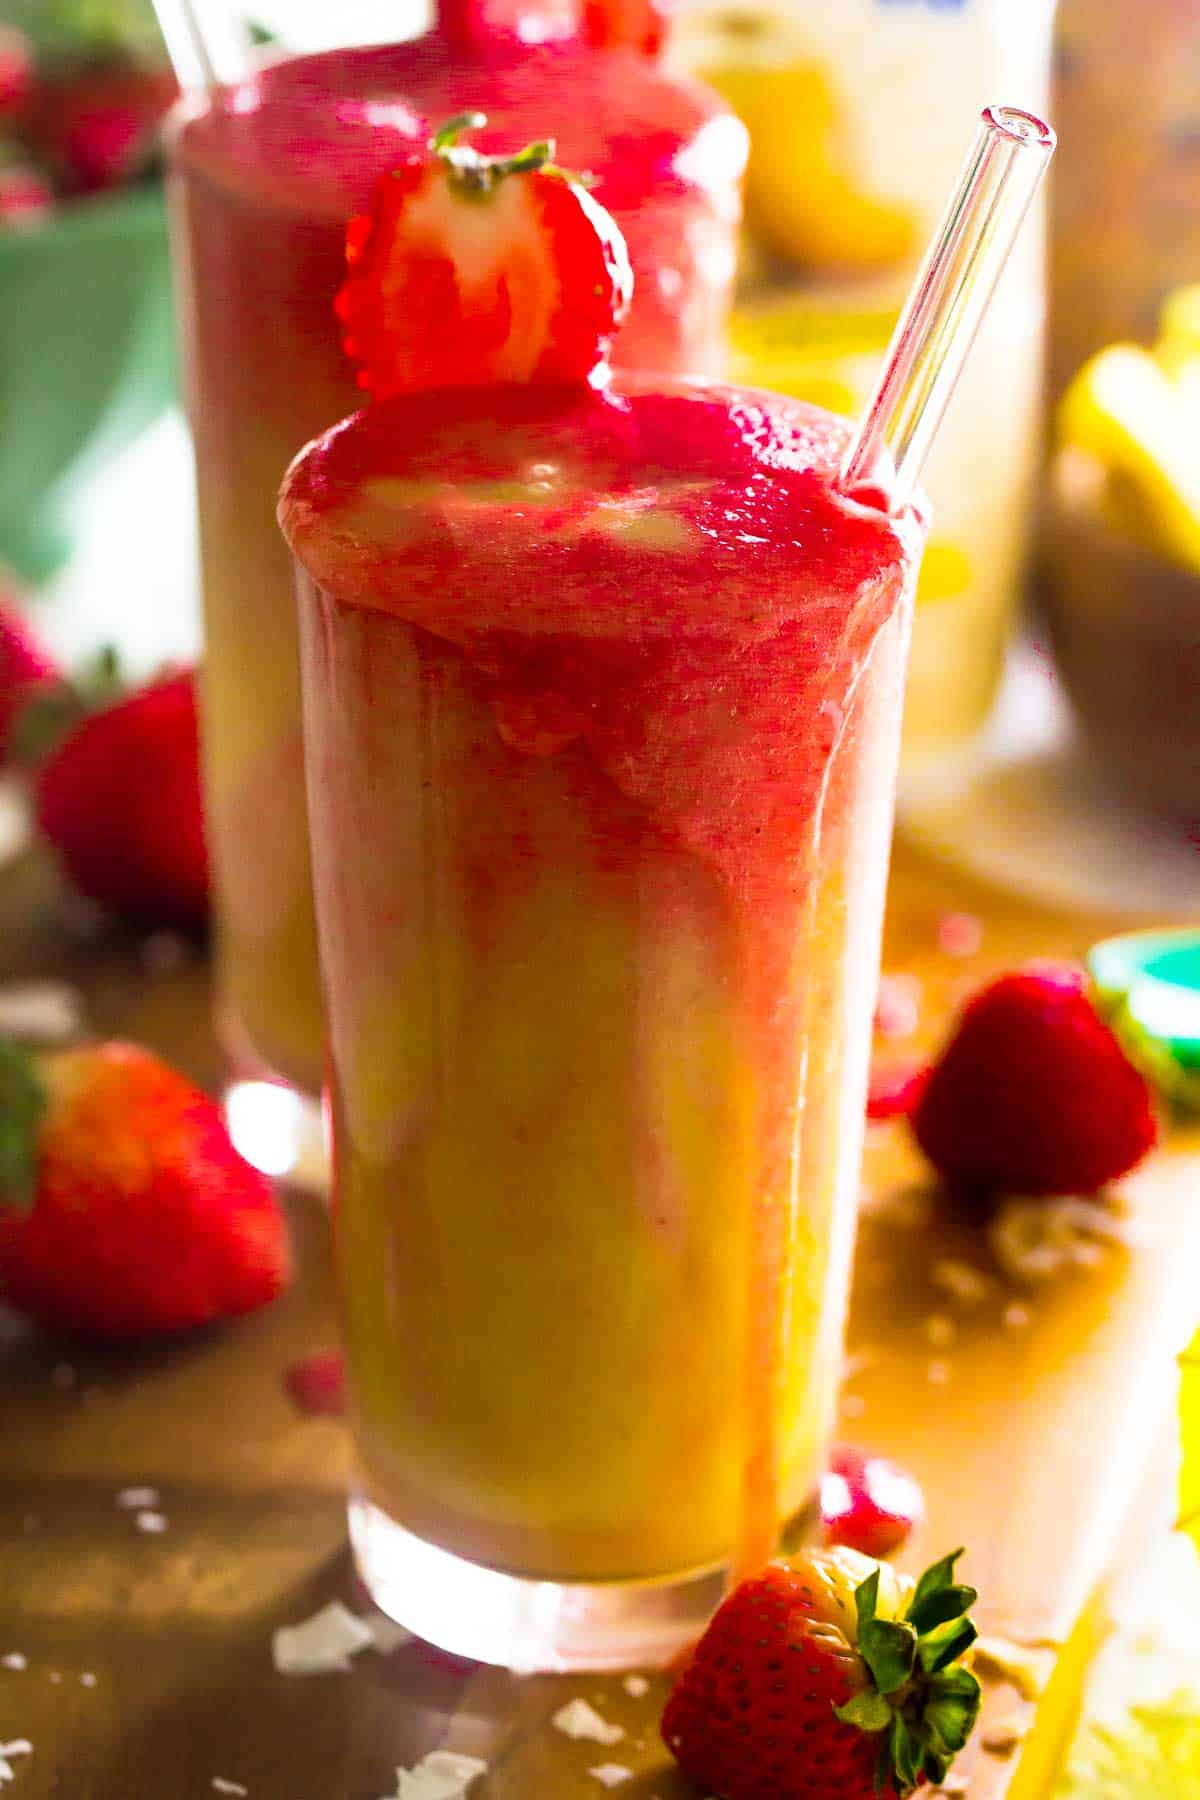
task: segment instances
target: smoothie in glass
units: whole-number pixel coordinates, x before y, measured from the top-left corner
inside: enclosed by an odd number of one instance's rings
[[[594,174],[593,193],[619,218],[639,284],[617,359],[629,368],[714,372],[732,277],[746,134],[731,114],[699,85],[664,74],[649,56],[570,38],[532,48],[509,36],[479,37],[467,46],[437,30],[418,42],[326,53],[269,66],[243,85],[188,102],[175,125],[171,181],[184,363],[196,455],[206,622],[205,745],[208,818],[217,892],[219,983],[223,1036],[237,1063],[282,1075],[310,1093],[321,1086],[321,1027],[303,790],[298,664],[290,568],[273,519],[278,481],[297,447],[358,403],[353,373],[342,354],[330,304],[342,276],[345,222],[364,207],[376,177],[414,153],[445,118],[480,106],[490,117],[479,147],[526,141],[553,115],[563,165]]]
[[[814,408],[752,392],[623,378],[612,390],[495,388],[383,400],[312,443],[288,472],[279,517],[298,561],[308,783],[332,1078],[337,1259],[361,1479],[351,1517],[360,1566],[379,1603],[429,1639],[482,1659],[596,1667],[669,1653],[700,1621],[724,1565],[761,1563],[818,1480],[833,1412],[855,1216],[869,1044],[919,522],[846,500],[835,483],[849,425]]]

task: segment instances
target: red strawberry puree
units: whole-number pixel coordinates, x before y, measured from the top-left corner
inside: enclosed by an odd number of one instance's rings
[[[314,1091],[320,1086],[320,1019],[301,770],[299,692],[291,573],[273,521],[274,495],[295,448],[360,402],[352,370],[341,350],[331,304],[342,279],[345,223],[366,206],[375,179],[422,147],[432,128],[464,110],[483,107],[491,124],[471,138],[480,149],[514,149],[557,130],[562,164],[595,175],[594,195],[616,215],[628,241],[638,289],[615,355],[626,368],[715,372],[733,273],[745,131],[713,96],[630,50],[598,50],[576,40],[528,48],[510,36],[453,47],[436,32],[414,43],[340,51],[281,63],[222,95],[193,99],[181,112],[174,135],[172,189],[185,364],[196,453],[207,637],[206,772],[219,913],[220,981],[232,1048]]]
[[[854,1218],[908,615],[919,528],[844,500],[831,485],[846,427],[821,412],[758,394],[622,383],[616,394],[496,389],[381,402],[311,444],[288,472],[279,517],[303,567],[301,618],[316,890],[328,1000],[338,1172],[338,1243],[351,1380],[370,1494],[411,1532],[495,1569],[565,1581],[664,1576],[769,1554],[780,1518],[815,1489],[831,1418]]]

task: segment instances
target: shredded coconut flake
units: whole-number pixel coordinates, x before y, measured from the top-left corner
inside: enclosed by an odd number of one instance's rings
[[[135,1513],[134,1523],[137,1530],[142,1533],[153,1535],[165,1533],[169,1527],[167,1518],[161,1513],[153,1510],[142,1510]]]
[[[116,1497],[116,1506],[122,1510],[139,1511],[146,1509],[154,1509],[158,1507],[160,1498],[159,1492],[156,1488],[148,1486],[132,1486],[121,1490]]]
[[[588,1770],[588,1775],[607,1788],[614,1788],[633,1778],[633,1770],[626,1766],[613,1763],[606,1763]]]
[[[938,1258],[930,1268],[930,1282],[953,1299],[966,1306],[978,1305],[986,1298],[993,1285],[989,1276],[973,1265],[954,1258]]]
[[[341,1602],[333,1601],[307,1620],[295,1626],[277,1628],[272,1637],[272,1654],[277,1672],[288,1675],[303,1675],[344,1671],[350,1668],[349,1658],[375,1642],[373,1628],[364,1620],[355,1616]]]
[[[626,1692],[635,1699],[639,1699],[645,1696],[649,1690],[650,1684],[646,1677],[636,1674],[630,1674],[623,1679],[623,1686]]]
[[[879,1362],[879,1352],[872,1347],[862,1346],[847,1355],[844,1359],[841,1372],[841,1381],[843,1385],[849,1385],[860,1375]]]
[[[0,1666],[11,1671],[24,1671],[28,1666],[28,1658],[21,1652],[10,1652],[0,1657]]]
[[[626,1735],[622,1726],[604,1720],[589,1703],[581,1698],[576,1698],[563,1706],[553,1715],[552,1725],[565,1735],[575,1740],[588,1740],[607,1745],[614,1745]]]
[[[397,1769],[397,1792],[386,1800],[466,1800],[474,1783],[487,1771],[486,1763],[477,1758],[441,1749],[429,1754],[410,1770]]]
[[[928,1228],[932,1213],[932,1198],[928,1189],[914,1186],[905,1188],[883,1188],[864,1192],[859,1203],[864,1216],[874,1221],[905,1231],[920,1232]]]
[[[1109,1246],[1133,1247],[1139,1240],[1129,1221],[1102,1201],[1074,1195],[1057,1198],[1007,1198],[988,1226],[988,1242],[999,1264],[1013,1280],[1033,1286],[1058,1278],[1074,1269],[1090,1269],[1103,1261]]]
[[[981,1742],[984,1752],[1000,1758],[1007,1758],[1013,1755],[1029,1729],[1028,1722],[1020,1718],[1000,1720],[982,1735]]]
[[[981,1637],[976,1642],[973,1653],[977,1667],[985,1673],[1011,1684],[1025,1701],[1032,1703],[1041,1698],[1056,1664],[1056,1652],[1045,1647],[1020,1645],[1000,1636]]]
[[[82,1034],[85,1024],[82,997],[77,989],[64,983],[53,981],[39,981],[0,985],[0,1035],[47,1045],[65,1043]]]
[[[18,1739],[5,1744],[0,1744],[0,1785],[15,1781],[16,1776],[9,1759],[13,1757],[32,1754],[32,1743],[26,1739]]]
[[[1028,1328],[1032,1321],[1032,1314],[1029,1307],[1018,1301],[1012,1301],[1005,1307],[1002,1316],[1002,1321],[1004,1328],[1010,1331],[1020,1331]]]
[[[211,1786],[214,1791],[229,1796],[236,1796],[243,1797],[248,1795],[249,1791],[243,1784],[218,1776],[212,1779]]]

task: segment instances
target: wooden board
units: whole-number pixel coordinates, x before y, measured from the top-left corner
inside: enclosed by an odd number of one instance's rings
[[[25,1669],[0,1668],[0,1742],[28,1737],[33,1755],[15,1760],[14,1800],[202,1800],[216,1777],[244,1784],[253,1800],[376,1800],[394,1790],[394,1770],[443,1740],[490,1760],[479,1800],[588,1800],[606,1791],[587,1771],[608,1760],[638,1771],[618,1792],[632,1800],[684,1800],[655,1738],[659,1685],[637,1700],[615,1679],[519,1680],[455,1663],[419,1645],[358,1656],[350,1673],[290,1680],[273,1671],[269,1634],[337,1596],[363,1609],[346,1551],[341,1498],[346,1446],[337,1423],[297,1417],[281,1386],[289,1362],[333,1338],[323,1207],[300,1195],[292,1203],[301,1270],[294,1290],[269,1314],[173,1348],[111,1356],[48,1344],[14,1323],[0,1340],[0,1653],[24,1656]],[[949,1300],[933,1274],[937,1256],[987,1268],[987,1252],[972,1226],[933,1207],[924,1229],[914,1227],[927,1201],[904,1199],[919,1167],[890,1128],[872,1143],[854,1306],[846,1434],[901,1457],[925,1481],[932,1516],[914,1555],[967,1541],[990,1629],[1072,1645],[1039,1707],[993,1683],[989,1728],[1038,1721],[1009,1758],[977,1752],[970,1800],[1040,1800],[1102,1613],[1088,1606],[1128,1528],[1127,1510],[1171,1390],[1173,1351],[1199,1307],[1190,1293],[1200,1245],[1199,1147],[1179,1145],[1133,1184],[1145,1242],[1029,1303],[1030,1323],[1016,1330],[1001,1322],[1012,1295],[996,1284],[976,1306]],[[0,886],[0,979],[49,972],[81,984],[95,1025],[155,1043],[206,1080],[217,1076],[202,962],[153,969],[130,941],[66,932],[43,871],[25,864]],[[922,1032],[935,1037],[953,999],[988,971],[1030,955],[1081,950],[1095,933],[1086,921],[1025,910],[904,859],[894,882],[886,962],[923,980]],[[546,1723],[557,1706],[581,1694],[628,1733],[614,1749],[569,1741]],[[937,919],[963,905],[986,920],[981,954],[959,963],[936,950]],[[145,1535],[115,1500],[121,1488],[155,1486],[169,1529]],[[954,1343],[931,1343],[929,1318],[951,1317]]]

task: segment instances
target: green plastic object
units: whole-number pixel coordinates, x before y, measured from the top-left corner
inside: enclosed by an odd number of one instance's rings
[[[1189,1111],[1200,1111],[1200,930],[1136,932],[1103,941],[1091,950],[1088,960],[1098,1004],[1120,1038],[1128,1055],[1173,1103]]]
[[[47,577],[69,555],[77,517],[90,479],[103,462],[126,446],[167,407],[174,395],[174,343],[164,198],[157,184],[73,202],[40,225],[0,231],[0,557],[31,581]]]

